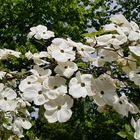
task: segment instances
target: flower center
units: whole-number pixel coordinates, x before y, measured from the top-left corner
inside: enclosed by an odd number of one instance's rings
[[[119,101],[120,104],[122,104],[122,101]]]
[[[62,109],[61,108],[61,106],[58,106],[58,110]]]
[[[81,83],[81,87],[85,87],[85,83]]]
[[[104,95],[104,91],[99,92],[103,95]]]
[[[84,51],[83,47],[82,49],[81,47],[81,51]]]
[[[52,87],[55,89],[59,87],[57,86]]]
[[[60,50],[61,53],[64,53],[64,50]]]

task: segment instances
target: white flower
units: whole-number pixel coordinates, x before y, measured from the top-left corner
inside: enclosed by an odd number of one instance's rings
[[[95,93],[97,94],[93,96],[95,103],[99,106],[109,105],[112,106],[115,101],[119,98],[117,94],[115,93],[117,92],[106,92],[102,91],[99,93]]]
[[[2,92],[4,88],[4,84],[2,83],[0,83],[0,92]]]
[[[76,75],[76,77],[72,78],[69,83],[69,94],[73,96],[75,98],[86,97],[87,95],[91,96],[94,95],[92,88],[92,79],[93,81],[92,77],[93,78],[91,74],[82,74],[81,76],[80,72],[77,72]]]
[[[139,31],[139,27],[135,22],[131,21],[130,24],[131,27],[133,31]]]
[[[19,58],[21,53],[20,52],[8,49],[5,49],[6,52],[10,55],[12,55],[18,58]]]
[[[98,92],[99,92],[103,91],[107,93],[108,92],[115,92],[116,91],[115,84],[114,84],[112,79],[111,78],[111,77],[106,74],[102,74],[104,75],[101,75],[96,79],[93,81],[93,85],[95,90]]]
[[[52,37],[54,37],[54,32],[47,30],[47,27],[42,25],[38,25],[38,26],[30,28],[31,32],[27,35],[28,38],[32,38],[34,35],[34,38],[39,39],[37,40],[44,39],[48,39]]]
[[[131,122],[131,126],[132,125],[136,132],[134,133],[134,137],[136,140],[140,140],[140,120],[139,118],[136,122],[132,116]]]
[[[73,106],[73,100],[70,96],[66,95],[64,96],[60,96],[54,100],[51,100],[44,104],[44,107],[46,111],[45,110],[44,116],[47,118],[48,122],[53,123],[57,121],[61,122],[65,122],[69,120],[72,114],[72,112],[70,108]]]
[[[18,134],[19,139],[20,138],[24,137],[23,133],[23,129],[27,129],[27,130],[31,128],[32,124],[28,121],[22,118],[19,117],[15,119],[13,125],[13,131],[17,136]]]
[[[6,72],[2,71],[0,71],[0,79],[2,79],[6,74]]]
[[[122,50],[120,50],[117,52],[112,50],[111,48],[107,47],[105,48],[107,49],[111,49],[109,50],[104,50],[106,49],[101,50],[99,56],[97,56],[97,57],[92,59],[92,65],[95,65],[97,67],[103,66],[106,62],[110,62],[118,60],[120,57],[118,54],[119,52],[120,55],[124,55],[122,54]]]
[[[95,49],[87,45],[83,45],[82,43],[77,43],[77,46],[76,47],[79,54],[83,57],[88,58],[86,59],[91,60],[92,58],[91,54],[95,52]]]
[[[67,93],[67,86],[65,85],[66,81],[67,80],[63,78],[58,75],[56,76],[51,76],[48,78],[44,80],[43,85],[46,91],[44,94],[50,99],[54,99],[58,97],[59,95],[63,95]]]
[[[31,75],[29,76],[25,79],[21,81],[19,87],[20,91],[25,92],[23,91],[27,88],[31,88],[32,87],[38,91],[41,91],[42,90],[42,86],[40,82],[38,82],[38,78],[34,75]]]
[[[34,100],[36,97],[37,99],[38,94],[38,90],[33,87],[28,87],[24,89],[22,94],[21,95],[23,99],[30,102]]]
[[[34,99],[34,104],[37,105],[42,105],[49,100],[46,95],[45,92],[41,91],[43,92],[39,92],[38,96],[35,98]]]
[[[96,40],[98,45],[102,45],[100,46],[105,45],[105,46],[108,45],[110,43],[110,39],[111,40],[113,35],[111,34],[104,34],[106,35],[102,35],[98,37],[95,37]]]
[[[128,117],[128,114],[129,112],[133,114],[136,114],[140,112],[137,106],[133,103],[128,101],[127,96],[126,98],[125,94],[122,94],[122,96],[116,100],[113,104],[113,107],[115,110],[116,111],[122,115]]]
[[[0,109],[4,111],[14,111],[16,109],[17,105],[17,104],[16,100],[15,100],[17,96],[16,92],[12,89],[11,88],[7,88],[5,89],[0,91]]]
[[[18,58],[19,58],[21,53],[20,52],[8,49],[0,49],[0,59],[7,59],[9,55],[12,55]]]
[[[77,43],[68,38],[67,38],[69,45],[74,46],[72,47],[76,47],[78,53],[83,57],[88,58],[86,59],[91,60],[92,56],[91,58],[91,54],[95,52],[95,49],[93,47],[86,45],[82,44],[81,42]]]
[[[112,22],[117,24],[120,25],[124,24],[126,27],[129,27],[130,25],[127,19],[121,14],[117,14],[113,16],[109,19],[112,21]]]
[[[34,104],[37,105],[43,105],[47,100],[48,102],[48,98],[46,96],[44,91],[42,90],[43,91],[39,91],[33,87],[29,87],[25,89],[22,94],[20,94],[23,99],[24,100],[30,102],[34,101]]]
[[[112,23],[108,24],[107,24],[103,26],[104,30],[109,31],[113,31],[117,30],[117,26],[118,27],[116,24]]]
[[[28,60],[33,59],[34,63],[37,65],[49,64],[50,63],[40,58],[44,58],[49,57],[49,54],[48,53],[43,51],[41,52],[32,54],[29,50],[26,54],[25,52],[25,56],[26,56]]]
[[[114,39],[113,37],[110,41],[112,45],[116,48],[121,45],[127,42],[127,36],[123,34],[117,35],[119,34],[115,34],[113,35]]]
[[[91,45],[89,46],[93,46],[92,47],[96,45],[96,42],[95,37],[85,37],[87,43]]]
[[[93,81],[93,86],[94,92],[97,94],[93,96],[95,101],[97,105],[102,106],[106,105],[104,104],[112,105],[113,105],[113,104],[118,98],[117,94],[116,93],[116,89],[114,83],[113,85],[113,80],[107,75],[105,74],[98,77],[98,78]]]
[[[127,57],[121,58],[117,60],[118,64],[120,64],[121,65],[124,72],[127,73],[128,73],[132,71],[136,70],[136,59],[130,55]]]
[[[128,39],[131,41],[136,41],[140,39],[140,33],[134,31],[130,31],[129,34]]]
[[[124,25],[120,26],[118,26],[117,32],[120,34],[126,34],[124,35],[128,36],[130,31],[131,31],[131,28],[127,26],[127,27]]]
[[[138,46],[129,46],[130,51],[135,54],[135,55],[140,56],[140,45],[136,45]]]
[[[106,46],[110,45],[109,46],[112,44],[115,48],[119,48],[118,47],[126,42],[127,42],[127,38],[125,34],[121,33],[123,34],[107,34],[97,37],[96,36],[97,43],[100,47],[100,45],[103,46],[101,45]]]
[[[75,58],[75,52],[73,51],[73,47],[69,45],[68,44],[66,41],[66,40],[59,38],[55,38],[52,42],[51,46],[50,46],[47,48],[48,52],[52,58],[54,58],[56,61],[61,62],[73,61]]]
[[[63,62],[65,63],[59,62],[58,64],[55,68],[54,71],[61,76],[65,76],[65,77],[69,78],[73,75],[76,70],[77,72],[78,67],[77,66],[74,62],[69,61],[67,62]]]
[[[118,34],[123,35],[128,35],[130,30],[132,29],[128,26],[123,25],[119,26],[113,23],[109,23],[111,24],[108,24],[104,26],[104,30],[109,31],[116,31]]]
[[[136,70],[132,71],[130,71],[129,76],[129,77],[132,82],[133,80],[135,84],[139,86],[140,86],[140,68],[139,66]]]
[[[39,82],[43,82],[43,80],[44,80],[49,76],[51,75],[51,70],[49,69],[44,69],[40,67],[37,65],[36,64],[33,68],[33,69],[30,70],[31,73],[37,77]]]
[[[106,61],[99,56],[97,56],[97,57],[92,59],[92,64],[91,65],[93,66],[100,67],[104,65]]]

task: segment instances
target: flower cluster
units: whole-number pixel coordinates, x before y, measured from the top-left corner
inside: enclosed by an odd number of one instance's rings
[[[136,23],[132,21],[130,22],[122,15],[116,15],[111,18],[111,23],[104,26],[103,29],[104,33],[99,36],[89,37],[86,38],[88,43],[92,46],[95,47],[98,52],[98,54],[94,59],[93,57],[92,65],[96,66],[97,67],[101,67],[105,65],[107,63],[111,64],[114,63],[120,66],[122,70],[130,81],[139,87],[140,87],[140,78],[139,74],[140,70],[139,64],[140,50],[139,52],[140,44],[140,31],[139,27]],[[105,111],[105,104],[112,106],[113,109],[120,114],[124,116],[128,116],[130,114],[128,113],[134,114],[138,114],[140,113],[139,109],[134,103],[129,100],[127,96],[123,93],[119,96],[117,94],[115,89],[120,88],[128,85],[128,83],[127,82],[123,82],[118,79],[117,80],[119,81],[117,81],[109,76],[111,72],[108,72],[108,75],[101,75],[96,79],[94,81],[95,84],[93,84],[94,88],[97,92],[94,98],[95,101],[98,106],[98,110],[101,112]],[[134,138],[136,139],[140,139],[139,119],[135,122],[133,118],[132,119],[131,123],[136,132],[135,131]]]
[[[69,38],[66,39],[62,38],[54,38],[54,34],[52,31],[48,31],[46,26],[40,25],[30,28],[31,32],[27,35],[29,39],[35,39],[39,41],[47,42],[48,39],[52,39],[51,44],[45,48],[45,50],[37,53],[27,52],[23,55],[29,60],[33,60],[33,67],[22,77],[16,77],[14,72],[8,72],[0,71],[0,110],[4,115],[6,122],[3,122],[3,127],[13,132],[19,139],[24,137],[23,132],[24,129],[30,129],[32,126],[31,122],[32,116],[28,109],[36,107],[39,108],[43,106],[45,111],[44,116],[49,123],[60,122],[66,122],[72,117],[72,108],[74,103],[74,99],[83,98],[89,95],[97,106],[97,110],[100,112],[106,112],[106,107],[110,107],[114,111],[118,112],[120,115],[128,117],[130,114],[135,115],[140,113],[138,106],[131,101],[128,96],[123,93],[118,94],[118,90],[127,85],[127,82],[120,81],[117,77],[113,77],[110,69],[97,76],[93,75],[94,67],[104,67],[107,63],[111,68],[113,63],[121,67],[123,72],[127,75],[129,80],[139,87],[140,87],[140,69],[138,61],[140,54],[140,30],[137,24],[134,21],[128,22],[123,15],[116,15],[111,18],[111,23],[104,26],[104,33],[93,37],[86,37],[87,41],[86,44],[79,42],[78,43],[73,41]],[[13,55],[19,59],[21,53],[11,50],[3,49],[5,50],[0,50],[0,60],[9,58],[7,56]],[[136,131],[134,135],[135,139],[140,139],[140,133],[139,118],[136,122],[132,117],[131,123],[135,130]],[[80,63],[87,64],[85,68],[79,66]],[[12,79],[10,85],[9,82],[5,82],[8,78]]]

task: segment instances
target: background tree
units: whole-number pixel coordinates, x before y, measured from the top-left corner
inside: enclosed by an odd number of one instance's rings
[[[93,27],[96,29],[98,29],[104,24],[108,21],[108,14],[109,6],[106,6],[106,1],[102,0],[97,1],[97,0],[93,2],[88,0],[73,0],[69,1],[65,0],[57,0],[51,1],[39,0],[33,1],[35,0],[11,0],[13,1],[5,0],[1,0],[0,5],[0,9],[1,13],[0,16],[1,20],[0,24],[1,32],[1,46],[5,46],[9,47],[14,48],[14,43],[18,43],[23,45],[26,41],[26,37],[27,33],[28,32],[30,27],[40,24],[46,25],[49,29],[56,32],[56,36],[61,36],[65,37],[69,36],[73,39],[75,40],[79,40],[81,38],[81,34],[85,32],[88,27]]]
[[[101,26],[109,22],[109,18],[111,14],[122,12],[131,19],[135,20],[139,23],[137,12],[134,11],[132,15],[130,11],[136,7],[137,11],[139,10],[138,6],[139,4],[139,0],[135,3],[130,1],[128,2],[123,1],[119,1],[119,4],[122,5],[123,9],[113,6],[112,5],[113,1],[97,0],[93,1],[85,0],[46,0],[10,0],[1,0],[0,3],[0,33],[1,31],[0,38],[0,48],[8,48],[18,50],[24,52],[31,50],[32,52],[36,52],[45,49],[37,42],[33,41],[27,42],[27,34],[29,31],[30,27],[40,24],[47,25],[48,29],[54,31],[57,37],[71,37],[73,40],[78,41],[82,40],[83,38],[82,34],[90,30],[97,30],[101,29]],[[72,109],[76,111],[72,119],[68,123],[64,124],[49,124],[41,117],[35,122],[33,127],[30,131],[26,133],[26,139],[34,139],[36,135],[42,140],[48,139],[52,140],[65,139],[72,139],[76,140],[81,139],[85,140],[88,139],[108,139],[111,137],[115,140],[120,140],[121,138],[115,134],[124,128],[121,128],[122,124],[125,124],[126,119],[124,118],[123,123],[119,116],[115,113],[109,114],[110,113],[101,114],[96,111],[97,106],[93,104],[91,98],[86,98],[76,102],[77,107]],[[21,65],[22,60],[14,60],[1,64],[1,69],[6,67],[9,69],[16,67],[18,67],[20,72],[23,64]],[[105,70],[100,68],[95,70],[95,73],[99,76]],[[27,69],[31,64],[25,61],[25,69]],[[88,67],[88,65],[83,65],[83,63],[81,67]],[[39,116],[42,116],[42,112],[40,112]],[[120,71],[120,80],[122,74]],[[131,3],[130,8],[128,5]],[[111,7],[115,7],[114,9]]]
[[[119,6],[120,4],[120,8],[117,10],[122,13],[123,13],[128,20],[132,20],[135,21],[139,26],[140,22],[140,14],[139,16],[140,8],[140,1],[138,0],[118,0],[117,3]]]

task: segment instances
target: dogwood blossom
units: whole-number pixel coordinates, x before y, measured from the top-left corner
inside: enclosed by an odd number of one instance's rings
[[[124,72],[128,74],[129,73],[132,71],[136,70],[137,69],[136,60],[133,56],[129,55],[129,56],[124,58],[120,58],[117,60],[118,64],[120,64],[121,65]]]
[[[23,133],[23,129],[27,129],[27,130],[31,128],[32,124],[28,121],[23,119],[23,118],[18,117],[18,118],[15,119],[12,127],[13,127],[13,132],[19,136],[19,138],[20,138],[24,137]]]
[[[10,88],[5,88],[4,90],[4,87],[1,83],[1,88],[2,86],[0,93],[0,109],[4,111],[14,111],[16,109],[17,105],[17,104],[16,100],[15,100],[17,96],[16,92],[12,89]]]
[[[136,55],[136,56],[140,56],[140,45],[136,45],[138,46],[129,46],[130,51]]]
[[[117,14],[113,16],[109,19],[114,23],[115,23],[119,25],[123,24],[127,27],[128,26],[129,28],[130,25],[127,19],[121,14]]]
[[[50,69],[44,69],[40,67],[37,65],[36,64],[33,68],[33,69],[30,70],[31,73],[39,79],[36,81],[41,82],[42,82],[47,78],[49,77],[47,76],[50,76],[52,72],[51,71]]]
[[[66,95],[62,96],[60,96],[57,98],[53,100],[51,100],[45,103],[44,106],[45,110],[46,110],[44,114],[45,117],[47,118],[48,122],[52,123],[57,121],[61,122],[65,122],[70,119],[70,118],[72,114],[71,108],[73,105],[73,100],[70,96]]]
[[[139,71],[140,73],[140,67],[138,67],[138,68],[132,71],[130,71],[129,76],[129,77],[132,82],[133,80],[135,84],[139,86],[140,86],[140,76]]]
[[[87,60],[91,60],[92,59],[91,54],[92,54],[96,51],[95,50],[93,47],[86,45],[85,45],[80,42],[77,43],[68,38],[67,38],[69,45],[70,45],[76,48],[76,49],[78,53],[79,54],[83,57],[89,59]]]
[[[69,94],[73,96],[75,98],[86,97],[87,95],[90,96],[94,95],[92,84],[92,79],[93,81],[92,77],[93,78],[91,74],[82,74],[79,72],[77,72],[76,75],[76,77],[72,78],[69,83]]]
[[[106,47],[106,49],[101,50],[99,56],[95,58],[92,59],[92,65],[94,65],[98,67],[102,66],[107,62],[112,62],[117,60],[120,59],[120,55],[124,56],[123,55],[122,50],[117,51],[119,52],[115,52],[111,49],[110,50],[106,50],[110,48]],[[118,54],[119,53],[119,56]]]
[[[48,61],[41,59],[44,58],[49,57],[48,53],[46,52],[34,53],[33,55],[29,50],[26,54],[25,52],[25,55],[29,61],[31,58],[37,66],[38,65],[49,64],[49,62],[46,62]]]
[[[8,49],[0,49],[0,59],[7,59],[8,57],[8,56],[12,55],[18,58],[19,58],[21,53],[20,52]]]
[[[110,105],[112,106],[115,101],[119,98],[116,92],[115,84],[113,84],[113,80],[107,75],[101,75],[101,76],[94,80],[93,82],[93,86],[94,92],[97,94],[93,96],[94,99],[97,105],[102,106],[106,105],[104,104]]]
[[[1,79],[5,76],[6,72],[2,71],[0,71],[0,79]]]
[[[50,99],[56,99],[59,95],[63,95],[67,93],[66,79],[63,78],[58,75],[54,76],[51,76],[43,81],[43,86],[46,90],[45,95]]]
[[[39,40],[42,39],[48,39],[52,37],[54,37],[54,32],[47,30],[47,27],[43,25],[38,25],[38,26],[30,28],[31,32],[26,36],[29,38],[35,37],[34,38]]]
[[[28,88],[32,87],[36,89],[38,91],[40,91],[42,88],[42,86],[40,82],[38,82],[38,78],[34,75],[31,75],[29,76],[20,82],[19,88],[21,92],[22,91],[23,91]]]
[[[129,102],[126,96],[124,95],[126,94],[122,94],[122,95],[119,99],[118,97],[118,101],[117,99],[113,104],[113,107],[115,110],[116,111],[124,116],[127,116],[128,118],[128,114],[129,112],[133,114],[136,114],[140,112],[138,108],[135,104],[131,102],[129,104]]]
[[[66,76],[64,77],[70,78],[74,73],[74,72],[78,70],[78,68],[76,64],[73,62],[69,61],[64,63],[60,62],[59,62],[57,66],[55,67],[54,71],[61,76]]]
[[[47,49],[47,50],[51,57],[55,59],[56,61],[61,62],[73,61],[75,58],[75,52],[73,51],[73,47],[67,44],[69,43],[66,43],[66,40],[58,38],[55,38],[52,42],[52,43]]]
[[[140,28],[139,27],[134,21],[130,21],[130,25],[133,31],[139,31]]]

